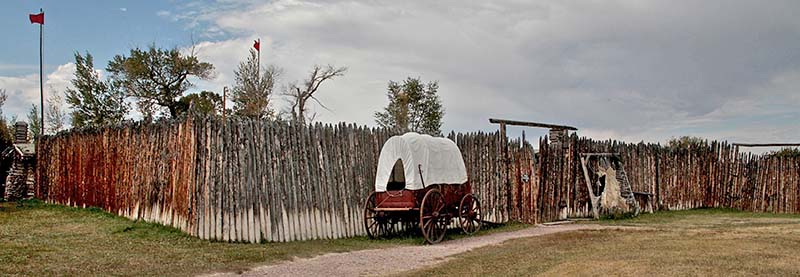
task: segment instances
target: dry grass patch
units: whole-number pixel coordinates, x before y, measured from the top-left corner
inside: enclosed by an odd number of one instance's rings
[[[0,203],[0,276],[17,275],[30,275],[34,276],[51,275],[83,276],[92,275],[134,275],[183,276],[203,273],[241,271],[255,266],[269,264],[298,257],[309,257],[332,252],[345,252],[364,249],[423,244],[423,239],[413,234],[390,239],[370,240],[364,237],[330,240],[261,244],[210,242],[188,236],[176,229],[139,221],[133,221],[107,213],[95,208],[84,209],[45,204],[35,201],[18,203]],[[527,225],[508,225],[480,232],[484,234],[521,229]],[[457,238],[463,235],[453,233],[449,238]]]
[[[485,247],[460,255],[441,265],[408,274],[413,275],[519,276],[530,275],[667,275],[671,276],[678,275],[800,275],[800,217],[793,215],[779,215],[746,213],[729,210],[706,209],[645,215],[636,219],[604,221],[600,224],[623,225],[645,227],[647,230],[614,230],[580,231],[513,240],[498,246]]]
[[[330,252],[340,252],[415,243],[413,239],[405,238],[380,241],[371,241],[363,237],[346,239],[280,243],[269,243],[257,244],[210,242],[187,236],[176,229],[154,224],[130,220],[95,209],[83,209],[43,204],[36,202],[27,202],[22,205],[11,203],[0,203],[0,250],[0,275],[63,275],[74,276],[97,275],[187,275],[210,272],[243,270],[255,265],[271,263],[296,257],[307,257]]]

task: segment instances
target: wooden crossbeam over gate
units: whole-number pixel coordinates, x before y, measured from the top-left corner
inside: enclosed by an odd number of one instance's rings
[[[544,123],[531,122],[521,121],[509,120],[489,118],[490,123],[500,124],[501,128],[507,125],[511,125],[531,127],[546,128],[560,130],[567,130],[575,131],[579,130],[575,127],[563,125],[550,124]]]

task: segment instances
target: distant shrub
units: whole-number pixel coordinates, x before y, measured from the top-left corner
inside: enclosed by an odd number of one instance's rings
[[[798,148],[782,148],[781,150],[773,151],[768,154],[770,157],[789,158],[793,158],[800,157],[800,149]]]
[[[699,137],[689,136],[683,136],[679,138],[671,138],[668,142],[667,146],[673,150],[682,149],[704,149],[708,148],[708,142],[704,139]]]

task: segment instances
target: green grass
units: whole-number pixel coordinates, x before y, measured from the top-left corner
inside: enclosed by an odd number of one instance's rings
[[[800,272],[800,215],[750,213],[727,209],[698,209],[685,211],[662,212],[654,214],[646,214],[636,218],[616,220],[600,220],[598,224],[636,227],[636,230],[607,230],[570,232],[512,240],[497,246],[484,247],[459,255],[440,265],[404,274],[415,276],[516,276],[539,275],[637,275],[641,276],[708,275],[719,276],[768,275],[797,276]]]
[[[422,238],[413,234],[388,239],[370,240],[364,237],[330,240],[259,244],[212,242],[191,237],[175,229],[156,224],[130,220],[108,213],[96,208],[81,209],[41,203],[36,200],[17,203],[0,203],[0,276],[13,275],[157,275],[183,275],[227,271],[241,271],[254,266],[273,263],[298,257],[308,257],[326,253],[406,245],[422,244]],[[481,230],[480,235],[524,228],[528,225],[512,224]],[[454,231],[448,237],[453,240],[464,236]]]

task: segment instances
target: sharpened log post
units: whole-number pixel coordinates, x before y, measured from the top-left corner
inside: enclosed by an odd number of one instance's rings
[[[661,154],[660,150],[656,147],[654,158],[655,156],[655,208],[653,209],[660,210],[662,206],[661,194],[661,190],[660,185],[661,187],[660,177],[661,179],[660,172],[660,158]]]
[[[500,123],[500,134],[503,161],[505,168],[506,207],[505,211],[507,216],[511,214],[512,208],[512,203],[511,182],[510,178],[511,170],[510,160],[508,148],[508,140],[506,130],[506,123]]]

